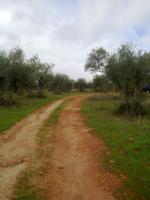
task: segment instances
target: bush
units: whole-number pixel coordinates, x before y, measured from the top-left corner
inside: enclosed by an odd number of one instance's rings
[[[47,98],[46,92],[42,90],[43,91],[30,91],[27,96],[30,98]]]
[[[89,99],[93,101],[96,101],[105,100],[103,101],[108,100],[116,100],[120,99],[120,96],[118,94],[114,93],[115,94],[111,93],[99,93],[101,94],[97,94],[89,98]]]
[[[123,114],[128,115],[132,117],[143,115],[145,114],[145,112],[143,106],[140,104],[142,103],[140,103],[136,101],[136,102],[130,104],[122,103],[119,107],[116,112],[118,114]]]
[[[0,95],[0,105],[7,106],[12,106],[17,104],[17,99],[15,94],[11,92],[7,92],[9,91],[5,92],[1,92]]]

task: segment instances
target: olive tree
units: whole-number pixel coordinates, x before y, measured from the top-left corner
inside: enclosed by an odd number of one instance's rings
[[[89,55],[88,56],[88,57],[85,64],[85,70],[87,71],[94,72],[92,73],[97,72],[104,72],[104,69],[107,62],[107,59],[109,55],[107,51],[103,48],[102,47],[100,48],[92,49]]]
[[[101,63],[100,60],[102,57],[102,63],[104,64],[95,65],[95,69],[94,64],[93,60],[92,62],[91,66],[89,61],[94,51],[93,50],[88,58],[86,63],[85,65],[85,69],[93,72],[93,68],[96,72],[102,70],[106,75],[107,78],[112,81],[120,93],[123,101],[122,105],[120,107],[120,111],[130,113],[128,114],[134,115],[138,115],[143,113],[142,104],[141,106],[140,97],[141,87],[149,80],[150,74],[150,53],[146,52],[142,53],[141,51],[136,51],[135,47],[131,43],[127,43],[122,45],[118,48],[117,52],[110,54],[106,53],[106,51],[98,51],[100,52],[99,59],[99,63]],[[95,58],[95,63],[97,63],[98,58]],[[92,58],[93,59],[93,55]]]
[[[8,81],[7,83],[8,79],[8,75],[9,65],[9,60],[5,51],[0,51],[0,91],[3,91],[8,88]]]
[[[81,92],[83,92],[87,87],[87,83],[85,79],[81,78],[75,81],[75,88],[79,90]]]
[[[95,92],[103,92],[110,91],[113,87],[112,82],[105,76],[107,75],[96,75],[93,79],[93,88]]]
[[[7,93],[18,93],[22,94],[25,90],[26,91],[31,95],[33,90],[39,91],[38,92],[39,96],[40,95],[42,94],[42,90],[49,89],[51,84],[52,78],[52,69],[54,65],[55,64],[49,63],[51,64],[41,62],[41,61],[38,56],[34,56],[28,59],[26,59],[25,55],[23,51],[23,50],[18,47],[11,49],[10,52],[6,53],[5,51],[0,51],[0,96],[2,97]]]
[[[72,81],[67,75],[63,74],[56,74],[53,78],[51,86],[51,90],[55,92],[55,93],[70,92],[72,88],[73,83]]]

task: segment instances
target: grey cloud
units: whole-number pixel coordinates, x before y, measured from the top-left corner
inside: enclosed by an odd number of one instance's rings
[[[103,46],[111,50],[118,47],[121,42],[132,40],[141,46],[141,48],[148,49],[150,45],[150,37],[149,39],[150,27],[149,21],[150,15],[149,10],[150,4],[150,0],[134,0],[130,1],[118,0],[76,0],[78,1],[70,0],[6,0],[5,1],[0,0],[0,14],[2,10],[8,16],[8,20],[0,19],[0,48],[5,48],[8,50],[14,46],[19,45],[23,48],[28,56],[38,53],[44,61],[54,62],[56,64],[55,71],[59,72],[66,73],[76,78],[81,76],[89,78],[88,73],[84,73],[84,69],[83,67],[87,54],[93,46]],[[137,31],[142,27],[145,31],[141,36]]]

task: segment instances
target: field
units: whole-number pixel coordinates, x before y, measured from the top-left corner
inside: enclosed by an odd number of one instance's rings
[[[121,176],[124,180],[122,186],[118,189],[117,196],[119,196],[119,199],[131,200],[148,200],[150,196],[150,122],[149,124],[150,114],[144,117],[133,119],[126,117],[117,116],[115,113],[116,108],[118,105],[120,100],[116,97],[109,95],[102,95],[89,98],[83,105],[82,110],[86,117],[88,126],[94,128],[96,134],[102,138],[110,153],[104,156],[104,163],[105,168],[112,172]],[[150,96],[146,97],[148,102],[149,97]]]

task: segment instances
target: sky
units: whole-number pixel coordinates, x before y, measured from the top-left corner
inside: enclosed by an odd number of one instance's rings
[[[85,78],[89,81],[92,77],[89,72],[84,72],[84,64],[88,54],[92,48],[99,47],[104,47],[109,51],[113,51],[119,47],[119,45],[125,42],[133,42],[139,49],[146,50],[150,50],[150,0],[0,0],[0,50],[4,50],[8,51],[12,48],[18,46],[24,50],[27,57],[28,58],[36,54],[38,54],[40,58],[43,62],[55,63],[54,72],[57,73],[65,73],[74,79]]]

